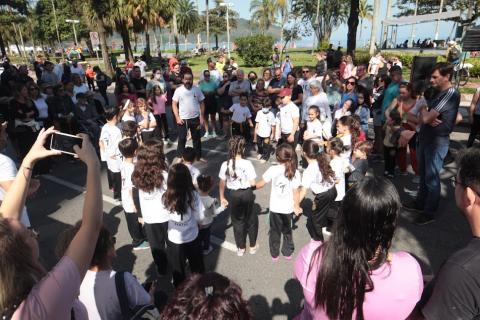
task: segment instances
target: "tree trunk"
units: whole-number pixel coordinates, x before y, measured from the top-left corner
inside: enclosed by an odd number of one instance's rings
[[[104,68],[105,73],[111,77],[113,77],[114,72],[110,61],[109,50],[107,44],[107,34],[105,28],[104,21],[100,18],[97,19],[97,24],[100,43],[100,47],[101,49],[104,66],[105,70]]]
[[[359,38],[361,42],[362,39],[362,35],[363,23],[363,19],[360,19],[360,27]]]
[[[348,24],[347,47],[347,53],[353,57],[354,57],[356,45],[356,40],[357,30],[359,22],[359,0],[351,0],[350,3],[351,4],[350,9],[350,14],[348,20]]]
[[[176,9],[174,9],[173,14],[173,29],[175,45],[175,49],[176,55],[179,55],[179,37],[177,23],[177,14]]]
[[[206,45],[207,50],[210,50],[210,46],[209,39],[210,41],[209,35],[210,37],[209,30],[209,0],[204,1],[206,2],[206,41],[207,47]]]
[[[145,48],[144,53],[147,61],[145,62],[150,63],[151,59],[150,46],[150,40],[149,29],[148,22],[145,27]]]
[[[120,33],[122,39],[123,47],[124,52],[126,61],[133,60],[133,55],[132,48],[131,46],[129,33],[126,22],[123,20],[121,20],[117,22],[117,29]]]
[[[0,34],[0,49],[2,56],[7,56],[7,54],[4,40],[1,31]]]
[[[369,54],[372,56],[375,52],[375,48],[376,38],[378,27],[378,20],[380,13],[380,4],[381,4],[380,0],[374,0],[374,9],[372,21],[371,33],[370,37]]]
[[[215,44],[216,48],[219,48],[218,37],[217,33],[216,35],[215,33]]]

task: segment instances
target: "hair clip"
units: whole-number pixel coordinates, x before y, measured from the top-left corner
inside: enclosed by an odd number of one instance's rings
[[[209,287],[205,287],[205,292],[206,296],[213,296],[213,286],[207,286]]]

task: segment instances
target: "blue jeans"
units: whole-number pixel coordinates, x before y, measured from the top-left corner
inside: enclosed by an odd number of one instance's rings
[[[417,157],[419,169],[420,181],[420,186],[416,201],[419,209],[423,209],[425,215],[433,218],[434,212],[438,209],[441,193],[440,176],[440,172],[443,166],[444,159],[448,152],[449,146],[449,142],[437,143],[433,142],[427,143],[419,141],[417,152]]]

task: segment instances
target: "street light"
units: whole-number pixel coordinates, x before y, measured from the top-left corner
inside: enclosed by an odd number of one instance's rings
[[[68,19],[64,20],[68,23],[72,23],[73,27],[74,36],[75,40],[75,45],[78,45],[77,35],[76,33],[75,24],[77,24],[81,21],[77,20]]]
[[[228,57],[230,60],[230,37],[229,18],[229,7],[233,7],[233,3],[225,2],[223,2],[218,5],[223,6],[227,7],[226,8],[226,13],[227,31],[227,47]]]

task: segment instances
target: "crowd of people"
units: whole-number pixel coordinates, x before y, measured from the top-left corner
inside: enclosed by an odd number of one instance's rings
[[[272,55],[272,66],[264,69],[261,75],[243,70],[230,59],[209,57],[197,84],[189,65],[172,57],[166,69],[154,68],[148,81],[145,61],[128,62],[123,70],[119,68],[111,79],[96,66],[83,68],[78,62],[54,64],[39,57],[35,65],[36,80],[29,77],[28,67],[8,64],[2,77],[1,95],[9,100],[2,112],[1,150],[9,143],[17,151],[19,170],[8,156],[0,154],[0,244],[0,309],[3,319],[120,319],[138,312],[163,319],[249,319],[253,316],[239,286],[221,274],[205,271],[204,256],[211,254],[210,234],[216,215],[229,211],[238,257],[258,253],[258,216],[254,210],[255,192],[270,183],[268,248],[273,262],[294,259],[294,273],[303,290],[304,304],[298,319],[470,319],[479,315],[478,241],[480,218],[480,152],[473,148],[460,158],[458,173],[454,179],[456,205],[465,213],[474,237],[468,245],[450,258],[426,290],[419,263],[410,253],[390,249],[401,207],[418,213],[414,222],[420,226],[435,221],[440,200],[440,175],[450,142],[450,135],[458,119],[460,95],[452,85],[453,65],[437,62],[427,80],[413,83],[404,80],[400,60],[386,61],[380,52],[371,58],[369,65],[355,64],[353,57],[331,49],[315,53],[316,65],[296,67],[288,54],[282,63],[276,49]],[[47,158],[61,153],[43,147],[55,130],[80,135],[84,142],[74,148],[77,157],[87,166],[86,190],[82,220],[61,234],[57,247],[58,263],[49,273],[40,265],[37,237],[25,209],[26,198],[38,189],[38,180],[30,178],[50,170]],[[100,160],[106,162],[109,186],[124,211],[133,250],[150,249],[158,276],[171,280],[176,290],[163,310],[156,309],[155,283],[142,286],[130,273],[114,271],[115,237],[102,223],[102,195],[100,181]],[[228,144],[228,155],[215,177],[202,172],[194,165],[198,160],[208,166],[201,144],[208,138]],[[408,175],[408,159],[412,168],[412,182],[418,184],[418,195],[410,201],[402,201],[394,185],[396,175]],[[312,240],[296,253],[292,227],[306,210],[307,230]],[[247,159],[247,152],[256,152],[258,160],[268,168],[259,178],[251,160]],[[177,136],[177,157],[169,164],[164,149]],[[385,178],[371,173],[372,161],[383,162]],[[115,103],[108,99],[107,88],[115,82]],[[471,106],[471,115],[478,115],[478,91]],[[314,200],[310,208],[304,200],[311,193]],[[212,190],[217,178],[219,199]],[[171,111],[173,123],[166,120]],[[101,97],[92,94],[96,87]],[[477,116],[472,122],[478,127]]]

